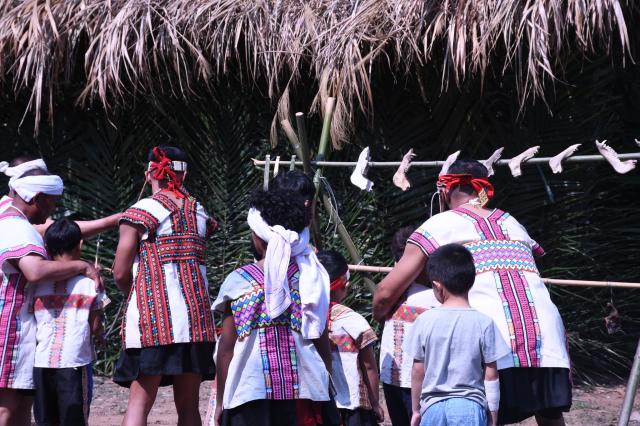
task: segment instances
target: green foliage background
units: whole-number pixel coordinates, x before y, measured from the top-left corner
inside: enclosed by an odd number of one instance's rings
[[[147,149],[157,144],[176,144],[185,149],[191,158],[187,187],[223,225],[208,245],[208,271],[213,297],[224,276],[250,258],[245,220],[247,194],[262,183],[262,171],[253,167],[251,160],[269,154],[291,155],[283,135],[275,149],[267,142],[274,108],[258,90],[231,80],[216,87],[214,95],[178,101],[169,93],[161,99],[138,96],[130,103],[107,113],[97,106],[83,110],[72,103],[73,86],[60,94],[50,123],[43,123],[38,138],[32,136],[33,117],[22,115],[27,101],[4,94],[0,108],[0,138],[4,160],[26,151],[43,155],[52,170],[64,176],[67,187],[57,215],[69,214],[82,219],[96,218],[125,209],[135,201],[141,189]],[[352,141],[330,156],[337,160],[354,160],[363,146],[370,146],[374,160],[398,160],[412,147],[420,159],[440,159],[460,148],[466,157],[485,158],[497,147],[506,146],[504,157],[508,159],[530,146],[541,145],[541,155],[554,155],[573,143],[583,143],[580,153],[595,153],[593,139],[606,139],[620,152],[639,151],[632,138],[640,136],[640,67],[619,69],[606,62],[589,62],[577,59],[565,70],[566,80],[549,89],[547,104],[539,101],[520,106],[510,76],[469,82],[459,89],[440,90],[438,71],[426,69],[403,80],[386,79],[373,82],[374,101],[368,118],[358,117]],[[565,166],[565,172],[554,176],[547,166],[524,166],[524,176],[515,180],[501,167],[493,180],[498,194],[493,204],[516,216],[548,251],[540,266],[545,277],[627,281],[640,281],[639,171],[619,176],[604,162]],[[636,290],[621,290],[557,287],[549,289],[564,318],[577,379],[593,382],[601,382],[626,376],[640,330],[640,293]],[[328,169],[324,171],[335,194],[341,216],[368,265],[391,265],[388,243],[393,232],[400,226],[417,224],[426,219],[437,170],[412,168],[408,175],[413,187],[404,193],[391,184],[392,169],[371,169],[368,176],[376,183],[371,193],[361,192],[349,183],[350,169]],[[109,348],[99,354],[97,368],[108,375],[112,370],[120,347],[118,314],[122,299],[109,277],[109,295],[114,302],[108,309]],[[357,280],[348,302],[370,319],[371,292]],[[605,305],[612,300],[622,315],[623,332],[608,336],[604,327]],[[115,231],[102,235],[101,262],[108,267],[112,262],[117,236]],[[342,247],[325,212],[317,212],[324,232],[323,246]],[[292,94],[292,110],[308,111],[312,89]],[[315,148],[320,132],[320,117],[312,116],[307,121],[310,140]],[[86,242],[85,255],[91,259],[95,254],[95,239]]]

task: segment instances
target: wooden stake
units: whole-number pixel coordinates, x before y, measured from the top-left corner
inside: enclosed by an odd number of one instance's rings
[[[268,153],[265,158],[264,168],[263,183],[263,190],[267,192],[269,185],[270,163],[270,156]]]
[[[618,426],[627,426],[633,409],[633,405],[640,381],[640,341],[639,339],[636,351],[625,394],[625,395],[618,422]]]

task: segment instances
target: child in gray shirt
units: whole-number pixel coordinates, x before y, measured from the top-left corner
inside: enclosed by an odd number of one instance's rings
[[[412,374],[412,415],[411,426],[463,425],[476,426],[496,425],[500,391],[496,361],[511,352],[491,318],[471,308],[468,301],[468,293],[475,279],[475,269],[471,253],[461,245],[449,244],[439,248],[430,255],[426,268],[428,277],[432,282],[435,295],[442,306],[426,311],[415,322],[405,349],[414,359]]]

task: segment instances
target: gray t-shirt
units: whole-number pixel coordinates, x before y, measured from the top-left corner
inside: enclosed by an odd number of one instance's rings
[[[425,312],[419,316],[403,349],[415,360],[424,362],[425,372],[421,395],[421,410],[422,414],[432,404],[453,397],[461,397],[473,400],[487,407],[484,389],[484,364],[491,363],[508,354],[510,350],[491,318],[471,308],[454,308],[438,307]]]

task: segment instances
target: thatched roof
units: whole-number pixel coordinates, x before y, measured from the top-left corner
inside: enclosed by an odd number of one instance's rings
[[[317,82],[316,106],[329,95],[338,98],[333,142],[340,140],[344,127],[358,108],[365,110],[370,106],[372,74],[386,67],[398,77],[433,62],[443,74],[443,82],[460,82],[470,75],[482,77],[488,69],[518,74],[520,99],[542,95],[545,82],[552,81],[560,65],[561,50],[605,54],[617,51],[616,63],[629,57],[628,19],[639,11],[632,0],[245,0],[4,0],[0,1],[0,74],[16,93],[29,93],[29,107],[39,123],[41,112],[51,108],[57,89],[72,90],[81,102],[99,101],[107,107],[130,101],[132,96],[177,95],[187,97],[214,88],[217,80],[227,74],[240,75],[246,83],[254,82],[278,104],[280,116],[287,116],[288,95],[302,80]]]

